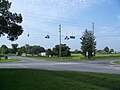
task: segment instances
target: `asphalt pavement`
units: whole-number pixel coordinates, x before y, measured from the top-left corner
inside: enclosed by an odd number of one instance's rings
[[[111,61],[115,61],[113,60],[86,60],[74,62],[62,62],[54,61],[40,60],[28,58],[22,57],[16,57],[12,56],[9,58],[15,58],[21,60],[20,62],[16,62],[4,63],[0,63],[0,68],[20,68],[24,69],[22,68],[31,69],[40,69],[49,70],[64,71],[73,71],[88,72],[106,73],[108,73],[112,74],[112,73],[116,74],[120,74],[120,65],[115,65],[110,63]]]

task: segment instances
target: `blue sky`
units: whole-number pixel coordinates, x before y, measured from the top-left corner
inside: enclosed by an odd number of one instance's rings
[[[24,33],[20,36],[18,40],[13,42],[9,41],[6,37],[1,37],[0,40],[0,45],[5,44],[11,48],[11,44],[16,43],[18,43],[20,47],[26,44],[35,45],[39,45],[44,47],[47,48],[45,49],[54,47],[57,44],[59,44],[59,24],[63,25],[62,26],[62,43],[64,43],[70,46],[71,50],[80,49],[80,38],[85,30],[85,29],[92,30],[92,22],[96,23],[95,24],[95,33],[97,44],[97,49],[102,49],[106,46],[107,46],[116,50],[116,51],[120,51],[120,5],[120,1],[118,0],[9,0],[12,2],[12,6],[10,10],[13,12],[21,13],[23,17],[23,21],[22,24],[24,31]],[[72,35],[76,36],[76,40],[64,40],[65,36],[70,36]],[[48,33],[50,35],[50,39],[45,39],[45,37]],[[30,36],[28,38],[27,36],[28,32]]]

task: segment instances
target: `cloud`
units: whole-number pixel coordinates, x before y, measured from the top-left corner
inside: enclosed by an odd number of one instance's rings
[[[100,30],[96,32],[97,37],[96,35],[96,37],[103,40],[103,38],[105,38],[109,40],[110,42],[110,40],[119,38],[119,34],[120,34],[118,27],[117,29],[116,26],[107,27],[106,25],[106,27],[102,27],[99,29]]]
[[[120,24],[120,15],[117,16],[119,22]]]
[[[43,24],[46,23],[47,26],[47,23],[46,22],[57,23],[55,22],[60,23],[62,22],[60,21],[65,22],[66,20],[70,20],[66,22],[70,22],[74,20],[71,20],[72,16],[76,17],[80,15],[81,12],[82,14],[82,10],[86,9],[90,7],[95,4],[106,1],[104,0],[9,0],[12,2],[12,6],[10,10],[14,12],[22,13],[24,19],[23,23],[25,27],[26,25],[26,24],[30,26],[36,25],[33,27],[37,27],[40,25],[38,25],[41,21]]]
[[[99,3],[104,1],[106,0],[11,0],[13,4],[12,3],[13,7],[12,9],[16,11],[19,10],[25,13],[26,12],[35,14],[38,13],[44,15],[55,16],[53,17],[60,16],[66,16],[66,17],[71,15],[74,14],[75,10],[77,12],[86,8],[88,8],[93,5],[97,3]]]

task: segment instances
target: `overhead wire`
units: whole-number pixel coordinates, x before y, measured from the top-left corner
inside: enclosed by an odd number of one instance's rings
[[[68,25],[73,26],[82,27],[91,28],[91,27],[80,25],[80,23],[70,22],[63,21],[57,20],[47,20],[44,18],[40,18],[36,19],[36,17],[24,17],[28,19],[26,20],[37,22],[42,22],[52,24],[58,24],[63,23],[64,25]]]
[[[25,15],[26,20],[32,21],[35,22],[42,22],[51,24],[55,25],[55,24],[59,25],[58,24],[62,23],[66,25],[75,26],[86,29],[86,28],[90,30],[89,28],[91,28],[91,27],[83,25],[79,25],[82,24],[76,21],[78,20],[74,21],[75,19],[70,18],[70,20],[64,18],[60,18],[52,16],[39,14],[35,14],[37,15],[32,16],[34,15]],[[47,20],[47,18],[46,20],[47,16],[52,17],[52,18]],[[38,28],[38,29],[41,27],[31,27],[32,28]],[[114,28],[119,28],[120,26],[118,26]],[[41,15],[41,16],[40,17],[40,15]],[[46,17],[43,17],[44,16]],[[36,20],[36,18],[37,18],[37,19]],[[53,36],[54,36],[54,35],[53,34]],[[29,27],[29,28],[30,28],[30,27]]]

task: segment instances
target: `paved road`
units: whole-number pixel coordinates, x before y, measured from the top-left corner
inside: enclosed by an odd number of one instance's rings
[[[26,58],[20,57],[16,57],[16,58],[21,60],[23,61],[18,62],[4,63],[0,63],[0,68],[22,68],[37,69],[53,70],[62,71],[60,70],[65,71],[75,71],[90,72],[106,73],[113,73],[120,74],[120,65],[113,65],[109,63],[114,60],[101,60],[97,61],[95,60],[87,61],[89,60],[85,61],[71,62],[63,62],[51,61],[41,60]],[[11,58],[15,58],[15,57],[11,57]]]

